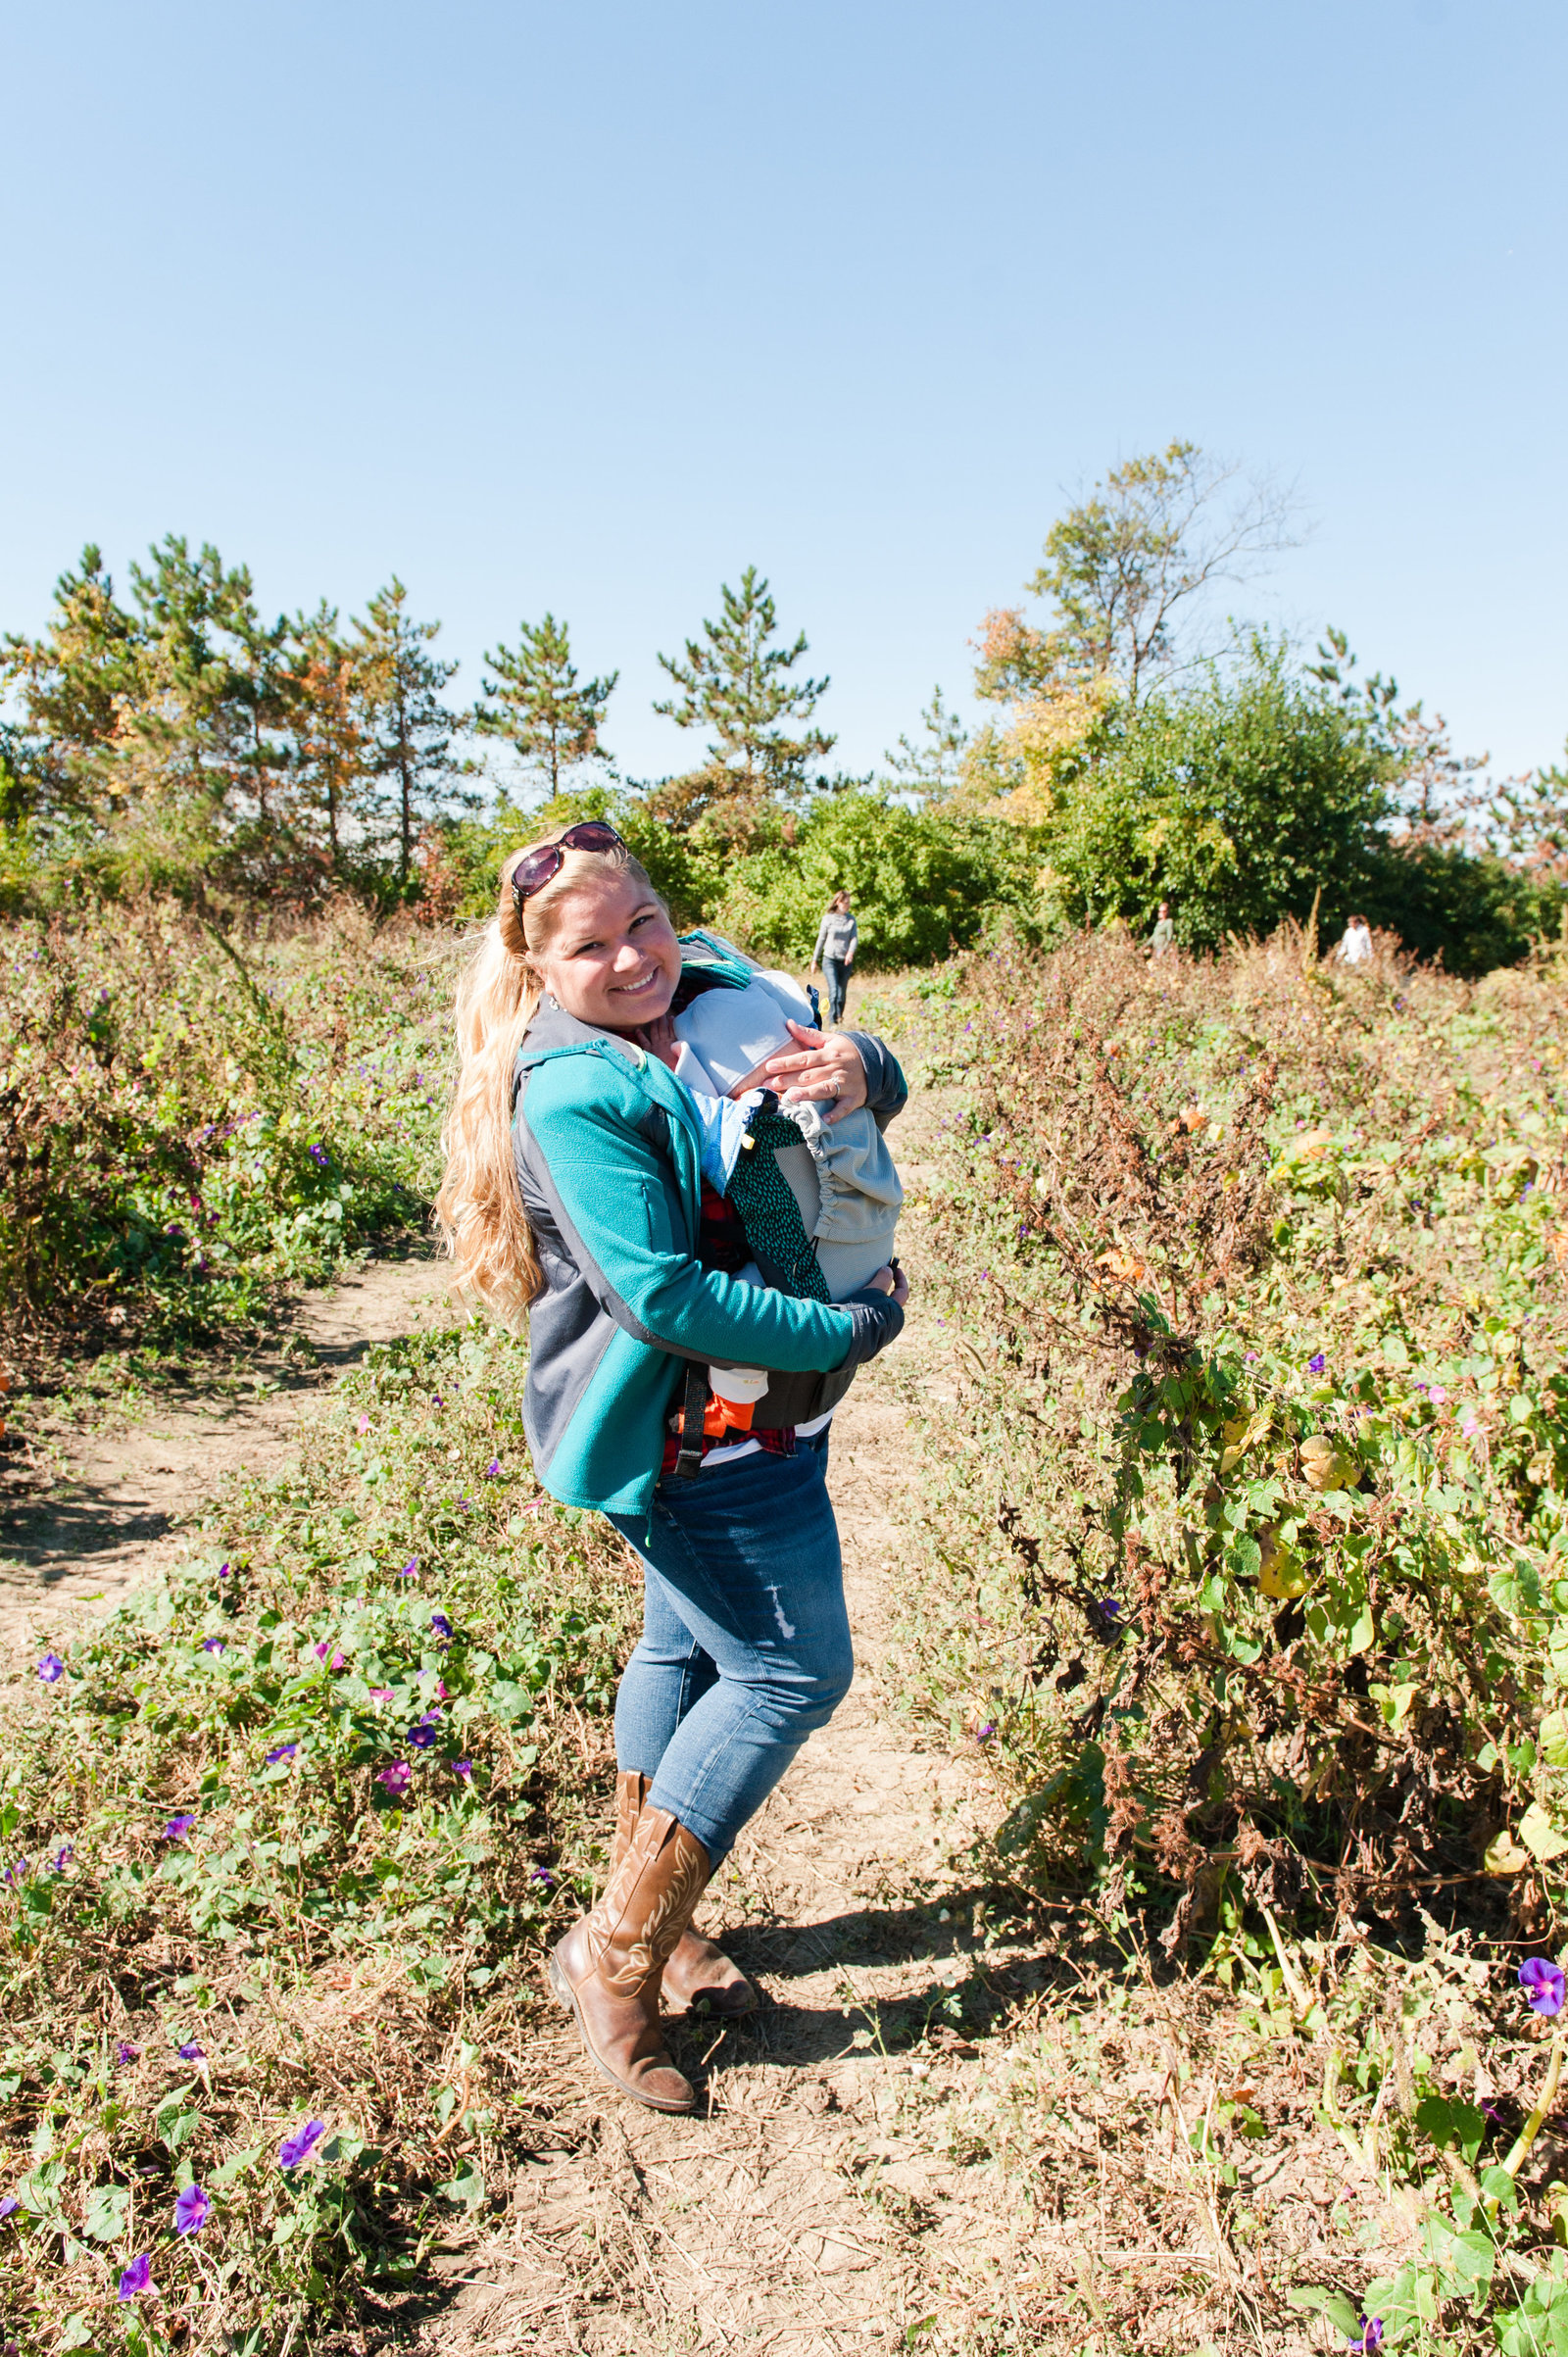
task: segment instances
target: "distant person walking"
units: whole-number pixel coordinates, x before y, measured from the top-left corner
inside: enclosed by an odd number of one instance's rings
[[[858,927],[849,893],[842,889],[835,894],[822,917],[812,958],[812,972],[820,970],[827,981],[829,1006],[828,1019],[831,1026],[841,1024],[846,1007],[848,984],[858,947]]]
[[[1175,943],[1174,928],[1169,902],[1163,901],[1159,904],[1158,918],[1147,946],[1151,956],[1156,959],[1174,951]]]
[[[1372,961],[1374,947],[1370,930],[1363,916],[1352,914],[1348,920],[1347,929],[1336,949],[1335,956],[1339,961],[1353,965]]]

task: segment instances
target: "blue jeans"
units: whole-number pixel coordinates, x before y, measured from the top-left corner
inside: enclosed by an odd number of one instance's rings
[[[829,1023],[834,1026],[842,1020],[846,1004],[850,969],[847,961],[824,957],[823,969],[828,984]]]
[[[854,1666],[837,1530],[825,1484],[826,1432],[786,1457],[760,1452],[736,1464],[662,1482],[654,1495],[650,1528],[639,1515],[608,1517],[645,1563],[645,1628],[621,1679],[615,1712],[617,1765],[652,1779],[649,1805],[669,1811],[703,1842],[715,1866],[773,1789],[811,1732],[824,1725],[850,1687]]]

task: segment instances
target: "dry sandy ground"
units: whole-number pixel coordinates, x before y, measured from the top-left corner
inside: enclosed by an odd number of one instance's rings
[[[0,1645],[27,1641],[34,1614],[46,1606],[53,1624],[62,1601],[105,1601],[153,1577],[177,1547],[176,1523],[228,1473],[271,1467],[287,1455],[297,1425],[332,1376],[361,1357],[368,1345],[445,1318],[446,1283],[441,1263],[416,1254],[368,1263],[333,1287],[302,1297],[288,1340],[259,1351],[215,1382],[206,1377],[118,1419],[111,1411],[77,1446],[69,1432],[58,1436],[70,1468],[52,1483],[12,1455],[10,1492],[0,1495]]]

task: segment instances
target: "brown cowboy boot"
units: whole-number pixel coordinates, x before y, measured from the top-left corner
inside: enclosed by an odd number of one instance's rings
[[[710,1877],[709,1852],[670,1813],[644,1807],[625,1853],[597,1905],[568,1932],[550,1956],[550,1980],[557,1997],[574,2013],[590,2058],[616,2088],[650,2107],[668,2113],[695,2109],[697,2095],[664,2049],[659,2018],[662,1974],[668,1957],[689,1922]]]
[[[719,2019],[736,2019],[756,2009],[759,2000],[755,1989],[717,1945],[689,1928],[682,1936],[665,1965],[662,1987],[664,2007],[671,2012],[693,2012]],[[632,1839],[652,1781],[636,1772],[620,1772],[616,1782],[616,1826],[610,1870],[612,1877]]]

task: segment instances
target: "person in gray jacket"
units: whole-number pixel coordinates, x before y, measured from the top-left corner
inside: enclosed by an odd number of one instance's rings
[[[843,1019],[847,998],[848,981],[858,947],[858,928],[849,893],[842,889],[835,894],[823,915],[812,957],[812,971],[821,970],[828,984],[829,1024],[837,1026]]]

